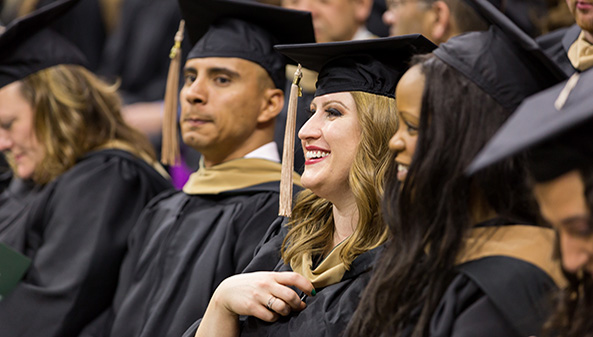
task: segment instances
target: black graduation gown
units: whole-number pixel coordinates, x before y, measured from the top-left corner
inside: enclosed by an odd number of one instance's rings
[[[582,30],[576,23],[570,27],[562,28],[537,38],[536,41],[548,56],[559,65],[562,70],[569,76],[577,71],[572,65],[572,64],[568,58],[568,51],[570,47],[577,39]]]
[[[2,336],[27,336],[62,337],[77,336],[83,327],[110,304],[114,294],[120,265],[126,250],[127,238],[141,211],[151,198],[172,185],[146,163],[127,152],[119,150],[101,150],[87,155],[69,170],[44,187],[33,201],[15,248],[32,259],[32,264],[21,283],[0,302],[0,328]]]
[[[278,214],[279,192],[279,181],[274,181],[212,195],[188,194],[181,192],[163,194],[149,205],[139,220],[139,225],[130,236],[129,253],[122,267],[120,281],[112,308],[85,330],[84,336],[99,336],[130,337],[138,336],[179,337],[198,318],[203,316],[213,292],[222,280],[243,270],[252,258],[254,250]]]
[[[280,318],[277,322],[268,323],[253,317],[247,317],[242,324],[241,336],[268,336],[289,337],[300,336],[307,337],[322,336],[326,337],[342,335],[358,304],[362,292],[370,280],[372,266],[383,246],[357,256],[352,264],[350,270],[345,273],[340,282],[317,290],[316,296],[303,298],[307,306],[303,311]],[[287,232],[280,218],[270,229],[266,236],[266,241],[244,272],[267,271],[291,271],[290,266],[284,264],[280,257],[280,250],[282,242]],[[199,324],[198,320],[182,337],[189,337],[194,336]],[[295,289],[300,297],[304,295],[300,290]]]
[[[540,335],[541,329],[552,309],[551,295],[557,288],[552,278],[540,268],[528,262],[513,257],[493,255],[467,262],[457,267],[457,274],[446,290],[430,321],[429,332],[430,337],[524,337]],[[495,222],[483,223],[482,226],[495,226]],[[414,315],[419,316],[419,308]],[[407,335],[411,335],[411,327]]]
[[[0,194],[0,242],[4,243],[10,246],[15,246],[19,243],[12,241],[20,235],[13,233],[19,231],[21,226],[23,226],[26,219],[26,215],[29,210],[31,202],[40,191],[42,187],[40,185],[36,185],[30,181],[25,181],[14,177],[7,189]]]

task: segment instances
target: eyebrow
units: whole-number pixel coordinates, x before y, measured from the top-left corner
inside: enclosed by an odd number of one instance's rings
[[[590,219],[591,218],[587,215],[575,215],[561,220],[560,223],[563,225],[569,225],[575,222],[580,221],[589,221]]]
[[[419,124],[419,117],[405,111],[399,110],[400,114],[401,114],[403,119],[406,121],[417,122],[415,123]]]
[[[336,100],[328,100],[330,101],[326,101],[321,104],[322,107],[325,107],[331,104],[337,104],[341,106],[348,111],[350,111],[350,109],[344,104],[340,101]],[[314,105],[316,108],[316,105],[315,104],[311,104]]]
[[[222,67],[213,67],[206,69],[207,73],[211,76],[218,74],[225,74],[231,77],[232,78],[237,78],[241,77],[239,73],[235,71],[228,68]],[[183,73],[191,73],[195,74],[198,73],[197,69],[193,67],[184,67]]]

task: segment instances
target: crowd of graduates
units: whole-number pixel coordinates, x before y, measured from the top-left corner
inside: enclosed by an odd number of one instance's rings
[[[11,337],[339,336],[458,337],[593,337],[593,82],[593,1],[566,0],[565,13],[576,23],[547,34],[558,10],[538,1],[440,0],[388,0],[380,13],[392,37],[377,37],[365,26],[374,6],[371,0],[285,0],[280,5],[234,0],[151,1],[146,7],[166,18],[123,23],[112,18],[141,18],[139,1],[81,0],[26,1],[0,30],[0,147],[9,170],[0,175],[0,335]],[[147,50],[171,55],[165,63]],[[92,29],[99,20],[104,25],[102,33]]]

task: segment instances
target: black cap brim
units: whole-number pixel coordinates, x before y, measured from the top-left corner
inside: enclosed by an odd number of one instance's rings
[[[0,88],[26,77],[43,69],[62,64],[69,64],[86,66],[87,60],[79,49],[66,39],[47,27],[50,24],[73,8],[80,0],[62,0],[43,7],[22,18],[16,20],[7,26],[5,31],[0,37]]]
[[[257,25],[276,37],[279,43],[305,43],[315,41],[313,26],[305,23],[312,22],[311,13],[248,1],[218,0],[179,0],[182,16],[186,23],[186,29],[192,45],[198,42],[206,33],[212,24],[222,18],[233,18]]]
[[[561,134],[579,129],[582,124],[593,117],[593,95],[591,95],[591,88],[593,84],[593,69],[580,74],[576,85],[572,90],[560,110],[556,109],[555,104],[560,94],[565,88],[568,80],[528,98],[524,102],[486,145],[473,161],[467,170],[467,174],[471,174],[503,159],[534,147],[543,142],[560,136]],[[593,135],[593,130],[581,130],[589,135]],[[589,144],[583,143],[583,146],[590,148]],[[591,143],[592,139],[586,143]]]
[[[413,55],[429,53],[436,48],[434,44],[420,34],[405,35],[385,38],[353,41],[283,45],[274,46],[278,51],[309,69],[319,72],[316,96],[334,92],[357,91],[363,91],[386,96],[394,97],[395,85],[408,67],[408,63]]]

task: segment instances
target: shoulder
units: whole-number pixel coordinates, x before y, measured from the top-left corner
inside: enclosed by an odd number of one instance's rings
[[[83,157],[69,170],[56,179],[63,182],[72,179],[76,180],[93,179],[107,180],[114,179],[113,182],[120,181],[128,181],[136,179],[140,179],[148,181],[164,189],[171,186],[169,182],[153,168],[143,160],[126,151],[115,149],[109,149],[96,151],[89,153]]]
[[[545,272],[534,264],[517,258],[506,256],[489,256],[462,264],[457,268],[461,276],[467,278],[467,283],[478,289],[487,297],[491,307],[504,318],[507,323],[516,331],[525,336],[530,335],[536,335],[548,316],[551,304],[547,300],[550,294],[557,289],[553,279]]]

